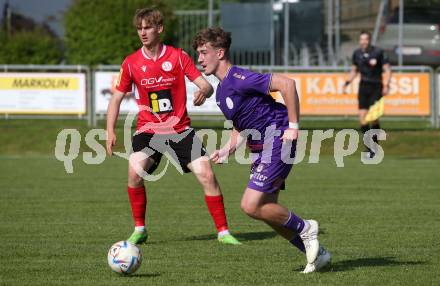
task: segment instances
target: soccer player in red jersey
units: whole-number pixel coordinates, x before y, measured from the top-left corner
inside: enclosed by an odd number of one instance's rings
[[[136,132],[132,140],[133,153],[129,156],[128,179],[128,194],[136,229],[127,240],[135,244],[145,243],[148,237],[145,222],[145,217],[147,201],[143,177],[147,174],[152,174],[159,164],[161,157],[165,154],[170,157],[174,164],[184,172],[193,172],[205,192],[205,201],[217,229],[219,241],[226,244],[241,244],[229,232],[221,191],[202,143],[195,134],[194,130],[190,128],[190,119],[187,114],[185,76],[195,84],[199,89],[194,95],[194,105],[201,105],[213,92],[213,88],[196,68],[191,58],[181,49],[161,43],[160,36],[164,29],[162,12],[154,9],[145,8],[136,11],[133,21],[142,44],[141,48],[127,57],[122,64],[116,90],[109,103],[107,117],[107,151],[111,156],[112,148],[116,142],[115,128],[121,102],[127,92],[134,92],[139,109]]]

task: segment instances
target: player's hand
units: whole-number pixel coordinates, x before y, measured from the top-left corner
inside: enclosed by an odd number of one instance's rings
[[[289,128],[285,130],[283,135],[282,138],[283,142],[285,143],[287,141],[293,141],[298,139],[299,131],[298,129]]]
[[[210,159],[210,160],[216,164],[221,164],[225,162],[229,156],[229,151],[228,151],[224,149],[219,149],[221,150],[216,150],[211,154]]]
[[[203,104],[206,100],[206,96],[205,93],[200,90],[199,90],[194,93],[194,98],[193,103],[195,106],[199,106]]]
[[[114,132],[112,131],[107,131],[106,148],[108,155],[112,155],[113,154],[112,149],[116,142],[116,136]]]
[[[343,94],[347,94],[348,92],[348,87],[350,84],[349,80],[348,82],[347,80],[344,84],[343,88],[342,90]]]
[[[388,85],[384,85],[382,89],[382,95],[384,96],[388,94],[389,92],[389,86]]]

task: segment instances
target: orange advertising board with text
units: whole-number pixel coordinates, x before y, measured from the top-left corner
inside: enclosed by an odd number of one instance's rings
[[[288,77],[295,79],[300,99],[301,109],[301,114],[306,115],[357,115],[358,103],[357,95],[359,83],[359,78],[355,79],[353,83],[344,90],[344,85],[347,75],[346,73],[287,73]],[[430,115],[430,73],[393,73],[389,93],[385,98],[385,104],[384,115],[421,116]],[[281,100],[281,94],[272,94],[277,100]]]

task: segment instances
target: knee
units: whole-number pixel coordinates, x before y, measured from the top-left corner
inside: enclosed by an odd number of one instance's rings
[[[139,187],[143,186],[143,178],[145,171],[144,169],[146,164],[147,160],[144,154],[140,152],[136,152],[131,154],[129,158],[128,171],[128,186],[133,187]]]
[[[210,169],[205,169],[200,173],[198,175],[199,179],[201,184],[205,187],[213,187],[217,185],[215,176],[212,170]]]
[[[133,188],[142,187],[143,185],[143,178],[137,174],[134,170],[129,170],[128,179],[128,186]]]
[[[139,177],[129,177],[128,180],[128,186],[134,188],[142,187],[143,185],[143,179]]]
[[[242,200],[240,206],[243,212],[247,214],[248,216],[253,218],[256,219],[260,219],[259,211],[259,207],[255,204]]]

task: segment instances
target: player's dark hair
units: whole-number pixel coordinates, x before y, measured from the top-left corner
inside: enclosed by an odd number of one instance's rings
[[[162,26],[163,24],[163,15],[159,10],[152,8],[145,8],[141,9],[137,9],[133,18],[133,25],[137,28],[141,26],[143,20],[145,20],[148,25],[153,26]]]
[[[371,40],[371,33],[369,31],[365,30],[361,30],[359,36],[366,35],[368,36],[369,40]]]
[[[196,51],[198,47],[203,45],[209,42],[214,48],[221,48],[225,50],[225,54],[228,55],[231,44],[231,33],[226,32],[222,29],[218,27],[208,28],[204,29],[197,33],[193,41],[193,47]]]

